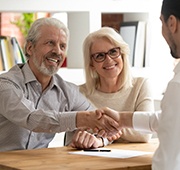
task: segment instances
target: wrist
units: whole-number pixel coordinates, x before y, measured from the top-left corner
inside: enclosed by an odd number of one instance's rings
[[[95,134],[94,135],[98,140],[99,142],[98,147],[104,147],[104,141],[103,137],[99,136]]]
[[[104,147],[104,141],[103,137],[100,137],[101,143],[101,147]]]
[[[86,124],[87,120],[87,112],[83,111],[79,111],[78,113],[77,111],[76,118],[76,127],[78,128],[87,127],[87,122]]]
[[[133,126],[132,122],[133,116],[133,112],[121,112],[120,115],[120,125],[124,128],[132,128]]]

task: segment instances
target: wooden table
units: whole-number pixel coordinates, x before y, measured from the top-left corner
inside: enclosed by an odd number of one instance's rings
[[[58,170],[101,170],[130,170],[151,170],[152,154],[130,158],[125,159],[117,158],[109,158],[93,156],[77,155],[68,153],[76,150],[69,147],[58,147],[56,148],[49,148],[29,150],[10,151],[6,152],[0,152],[0,170]],[[134,150],[143,151],[154,152],[158,146],[158,139],[153,139],[148,143],[134,143],[116,144],[112,144],[108,147],[112,149],[121,149]]]

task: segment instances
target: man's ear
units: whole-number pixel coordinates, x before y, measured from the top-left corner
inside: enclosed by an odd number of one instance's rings
[[[168,26],[171,32],[174,33],[177,31],[178,24],[178,20],[174,15],[170,15],[170,17],[168,19]]]
[[[33,46],[32,42],[27,42],[26,48],[26,52],[31,56],[32,54],[32,50]]]

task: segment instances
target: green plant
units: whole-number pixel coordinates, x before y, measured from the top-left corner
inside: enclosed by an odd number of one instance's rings
[[[34,21],[35,19],[35,13],[22,13],[20,17],[18,17],[15,21],[11,21],[11,23],[17,26],[20,30],[24,37],[26,37],[26,36],[31,25]]]

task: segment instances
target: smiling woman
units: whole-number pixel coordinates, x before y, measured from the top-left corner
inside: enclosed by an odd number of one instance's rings
[[[154,106],[152,93],[149,80],[147,78],[139,77],[133,77],[131,73],[131,68],[129,62],[129,47],[127,43],[122,39],[121,35],[112,28],[108,27],[103,27],[96,31],[89,34],[85,39],[83,45],[84,64],[85,68],[86,78],[86,82],[80,86],[80,90],[90,101],[94,106],[98,108],[109,107],[118,111],[154,111]],[[81,130],[77,131],[75,134],[68,132],[66,134],[65,143],[67,146],[70,142],[73,147],[81,148],[101,147],[108,144],[112,143],[113,141],[120,142],[126,141],[127,142],[148,142],[152,135],[142,134],[136,131],[131,129],[125,128],[120,132],[115,135],[111,138],[104,138],[103,140],[95,136],[89,132],[85,132]]]

